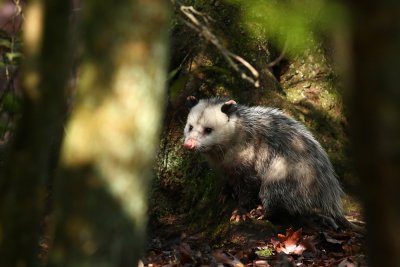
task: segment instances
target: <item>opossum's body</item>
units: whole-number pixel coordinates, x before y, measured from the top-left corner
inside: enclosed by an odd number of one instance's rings
[[[198,101],[193,97],[188,97],[188,103],[191,108],[184,131],[185,139],[185,148],[202,152],[213,166],[226,176],[236,188],[236,192],[239,198],[249,198],[248,192],[256,190],[264,208],[267,212],[282,209],[294,215],[299,214],[305,214],[316,209],[321,213],[340,222],[344,220],[341,201],[342,189],[326,153],[312,135],[302,124],[287,116],[277,109],[261,107],[250,107],[236,104],[233,100],[228,101],[220,98],[205,99]]]

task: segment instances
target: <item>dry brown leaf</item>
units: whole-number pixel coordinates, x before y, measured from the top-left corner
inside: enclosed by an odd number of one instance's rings
[[[271,242],[277,252],[283,252],[286,254],[294,254],[301,255],[304,251],[310,247],[313,247],[311,243],[303,242],[298,243],[301,240],[302,236],[302,228],[298,229],[300,230],[295,231],[291,228],[290,228],[286,230],[286,234],[285,235],[279,234],[278,235],[280,242],[272,239]]]
[[[183,263],[187,263],[192,261],[192,251],[188,243],[182,242],[177,248],[181,256],[181,262]]]
[[[338,267],[356,267],[356,264],[352,261],[349,259],[347,258],[343,260],[338,264]]]
[[[258,267],[269,267],[272,265],[268,265],[270,264],[265,260],[256,260],[254,261],[253,262],[253,266]]]
[[[341,244],[345,242],[345,240],[339,240],[332,237],[328,234],[325,232],[323,232],[324,237],[327,242],[334,244]]]
[[[244,267],[245,265],[237,258],[229,253],[225,252],[221,250],[214,250],[212,254],[218,263],[227,264],[233,267]]]
[[[362,249],[362,245],[360,244],[344,244],[342,247],[345,252],[350,255],[354,255],[360,253]]]

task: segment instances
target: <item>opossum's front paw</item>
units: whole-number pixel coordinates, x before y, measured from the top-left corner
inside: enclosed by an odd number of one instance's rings
[[[258,205],[257,207],[253,209],[249,212],[242,208],[235,209],[232,213],[230,220],[232,222],[240,222],[245,221],[249,219],[252,219],[261,220],[265,218],[265,210],[263,206],[262,205]]]
[[[230,222],[235,222],[237,223],[245,221],[249,219],[250,219],[250,214],[241,208],[238,208],[233,211],[231,216],[230,218]]]
[[[254,219],[261,220],[265,218],[265,212],[266,214],[264,207],[262,205],[258,205],[256,208],[251,210],[250,213],[250,218]]]

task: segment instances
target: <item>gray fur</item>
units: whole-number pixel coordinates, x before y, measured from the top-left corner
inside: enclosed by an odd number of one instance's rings
[[[218,170],[237,187],[236,192],[244,198],[249,199],[248,193],[256,190],[261,201],[266,211],[272,211],[276,209],[282,209],[294,215],[308,213],[316,209],[322,214],[341,221],[343,217],[341,198],[343,192],[330,161],[325,151],[312,135],[303,125],[274,108],[256,106],[252,107],[237,104],[231,113],[222,113],[221,108],[228,99],[213,98],[200,100],[190,111],[184,132],[185,138],[185,146],[190,149],[202,152],[214,168]],[[211,133],[206,132],[206,128],[212,129]]]

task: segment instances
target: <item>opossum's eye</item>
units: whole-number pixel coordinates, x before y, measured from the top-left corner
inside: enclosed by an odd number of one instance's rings
[[[210,134],[213,130],[214,129],[208,127],[204,129],[204,131],[206,134]]]
[[[192,131],[193,127],[192,125],[189,125],[189,132]]]

